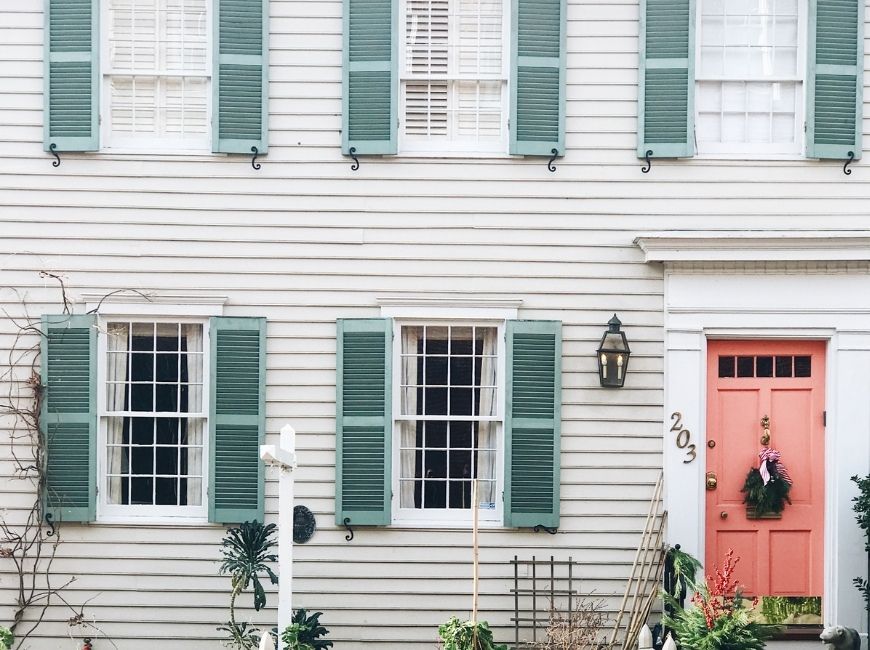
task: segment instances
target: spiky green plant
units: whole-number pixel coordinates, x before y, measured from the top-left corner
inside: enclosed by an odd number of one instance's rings
[[[306,609],[300,608],[295,611],[291,623],[283,630],[282,640],[288,650],[324,650],[333,646],[333,641],[319,638],[328,635],[328,630],[318,621],[323,612],[316,612],[308,617]]]
[[[219,574],[231,576],[230,620],[227,625],[217,629],[229,633],[229,642],[232,647],[244,650],[255,647],[260,639],[256,629],[236,622],[235,605],[237,597],[253,583],[253,603],[256,611],[261,610],[266,604],[266,592],[260,581],[261,575],[268,576],[272,584],[278,584],[278,577],[266,563],[278,561],[277,555],[269,552],[277,543],[273,536],[277,528],[275,524],[266,524],[256,521],[242,523],[238,528],[230,528],[222,541],[223,560],[219,568]]]

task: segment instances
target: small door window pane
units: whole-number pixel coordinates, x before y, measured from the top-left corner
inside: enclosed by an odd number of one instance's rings
[[[735,376],[736,365],[735,356],[719,356],[719,369],[718,376],[721,378],[730,378]]]

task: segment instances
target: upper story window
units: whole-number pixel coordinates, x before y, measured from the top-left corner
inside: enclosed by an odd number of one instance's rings
[[[210,40],[210,0],[106,0],[105,23],[103,38],[106,54],[103,58],[103,127],[105,147],[147,150],[195,150],[210,151],[210,85],[211,81]]]
[[[804,104],[805,46],[805,3],[801,0],[700,0],[696,85],[696,135],[699,154],[740,153],[798,155],[802,153]]]
[[[509,50],[506,46],[506,0],[403,0],[403,40],[400,81],[400,152],[507,152],[508,76]]]
[[[206,517],[206,492],[208,412],[206,382],[208,366],[205,322],[189,322],[109,320],[105,326],[101,379],[100,412],[100,498],[101,514],[108,516],[128,516],[132,515]]]
[[[399,393],[395,422],[398,462],[397,520],[470,520],[473,502],[473,480],[478,479],[478,499],[481,520],[501,521],[502,514],[500,475],[502,442],[501,371],[498,326],[458,324],[451,325],[398,325],[399,353],[395,370]]]

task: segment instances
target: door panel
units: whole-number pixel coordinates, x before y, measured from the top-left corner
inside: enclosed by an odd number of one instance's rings
[[[717,487],[706,492],[706,575],[711,575],[716,565],[720,566],[729,548],[741,558],[735,574],[749,596],[821,596],[823,591],[824,449],[824,390],[825,342],[814,341],[708,341],[707,442],[707,471],[716,475]],[[793,504],[787,504],[780,519],[748,519],[741,489],[750,468],[758,466],[763,431],[761,420],[765,415],[770,417],[770,447],[778,450],[793,482],[790,494]]]

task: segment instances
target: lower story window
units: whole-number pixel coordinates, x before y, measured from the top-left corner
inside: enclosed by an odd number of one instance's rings
[[[101,450],[103,472],[102,501],[106,514],[169,514],[192,516],[204,515],[205,448],[207,425],[204,380],[206,366],[203,323],[110,321],[105,329],[102,425],[104,445]]]
[[[401,519],[468,519],[473,505],[473,480],[477,479],[480,516],[484,519],[500,519],[499,463],[501,428],[498,327],[471,325],[400,325],[400,352],[398,356],[399,398],[396,426],[398,445],[398,502]]]

